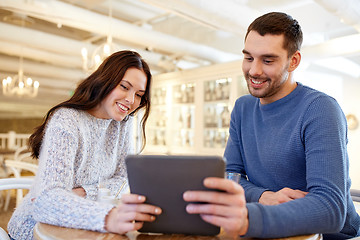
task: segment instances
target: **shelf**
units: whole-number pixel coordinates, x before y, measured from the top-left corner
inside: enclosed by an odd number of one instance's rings
[[[242,74],[229,74],[225,73],[215,78],[213,76],[203,77],[199,77],[195,75],[188,75],[184,72],[161,76],[158,81],[154,81],[152,93],[152,99],[157,99],[153,102],[152,111],[149,117],[149,124],[147,128],[147,135],[149,139],[145,151],[146,152],[165,154],[186,154],[209,155],[222,155],[226,145],[229,135],[230,114],[236,98],[247,93],[246,84],[242,83],[243,79]],[[176,77],[170,77],[166,78],[166,76],[178,76]]]

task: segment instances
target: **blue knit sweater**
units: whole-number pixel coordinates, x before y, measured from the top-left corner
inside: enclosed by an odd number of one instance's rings
[[[262,105],[258,98],[248,95],[239,98],[236,102],[231,115],[230,135],[224,155],[227,160],[227,171],[236,171],[248,177],[241,178],[241,184],[244,188],[247,203],[249,222],[248,237],[282,237],[296,235],[316,233],[336,233],[340,232],[353,236],[357,234],[360,223],[360,219],[356,212],[349,193],[350,185],[348,156],[347,151],[347,134],[346,119],[337,101],[325,94],[298,83],[297,88],[287,96],[270,104]],[[267,206],[257,203],[264,190],[277,191],[285,187],[310,192],[303,198],[273,206]]]

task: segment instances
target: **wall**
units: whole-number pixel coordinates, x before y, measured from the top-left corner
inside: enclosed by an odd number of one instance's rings
[[[350,162],[350,174],[352,181],[352,188],[360,189],[360,173],[359,175],[360,169],[360,125],[354,130],[349,130],[348,135],[349,142],[348,145],[348,150]],[[345,114],[354,114],[359,122],[360,120],[360,79],[352,79],[350,78],[344,81],[344,85],[343,91],[344,93],[342,107]]]
[[[19,118],[21,119],[0,119],[0,133],[6,133],[10,131],[14,131],[17,133],[32,133],[35,127],[39,126],[42,122],[42,119],[40,118],[25,119]]]

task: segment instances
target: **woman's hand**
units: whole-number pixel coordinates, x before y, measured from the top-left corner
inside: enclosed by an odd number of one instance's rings
[[[72,192],[81,197],[85,197],[86,195],[86,190],[85,192],[84,188],[80,187],[76,188],[74,188],[73,187]]]
[[[117,207],[112,209],[106,217],[105,220],[105,229],[110,232],[121,234],[124,234],[130,231],[135,231],[140,229],[143,225],[143,221],[151,222],[155,220],[155,215],[158,215],[162,212],[160,208],[149,204],[144,204],[145,200],[144,196],[133,194],[124,194],[121,199],[121,203]]]
[[[189,204],[186,209],[189,214],[199,214],[203,220],[212,224],[223,228],[230,236],[245,235],[248,229],[248,212],[246,206],[246,202],[243,188],[238,184],[233,181],[226,179],[212,177],[204,179],[204,186],[211,189],[220,190],[224,192],[212,191],[188,191],[184,193],[184,200],[190,202],[206,202],[206,204]]]
[[[295,190],[288,188],[284,188],[276,192],[268,191],[264,192],[259,199],[259,203],[266,205],[275,205],[283,203],[300,198],[306,197],[305,196],[309,193],[299,190]]]

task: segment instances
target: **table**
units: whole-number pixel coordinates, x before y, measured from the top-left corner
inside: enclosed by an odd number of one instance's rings
[[[220,235],[216,236],[189,236],[177,234],[170,235],[166,234],[163,235],[159,234],[141,234],[137,232],[131,232],[125,235],[121,235],[110,233],[101,233],[87,230],[73,229],[55,226],[42,223],[36,223],[34,230],[34,239],[39,240],[58,240],[67,239],[78,240],[82,239],[93,240],[191,240],[228,240],[233,239],[224,233],[220,233]],[[300,236],[285,238],[281,238],[281,240],[322,240],[322,234],[314,234],[312,235]],[[238,240],[254,240],[247,238],[240,238],[239,236]]]

